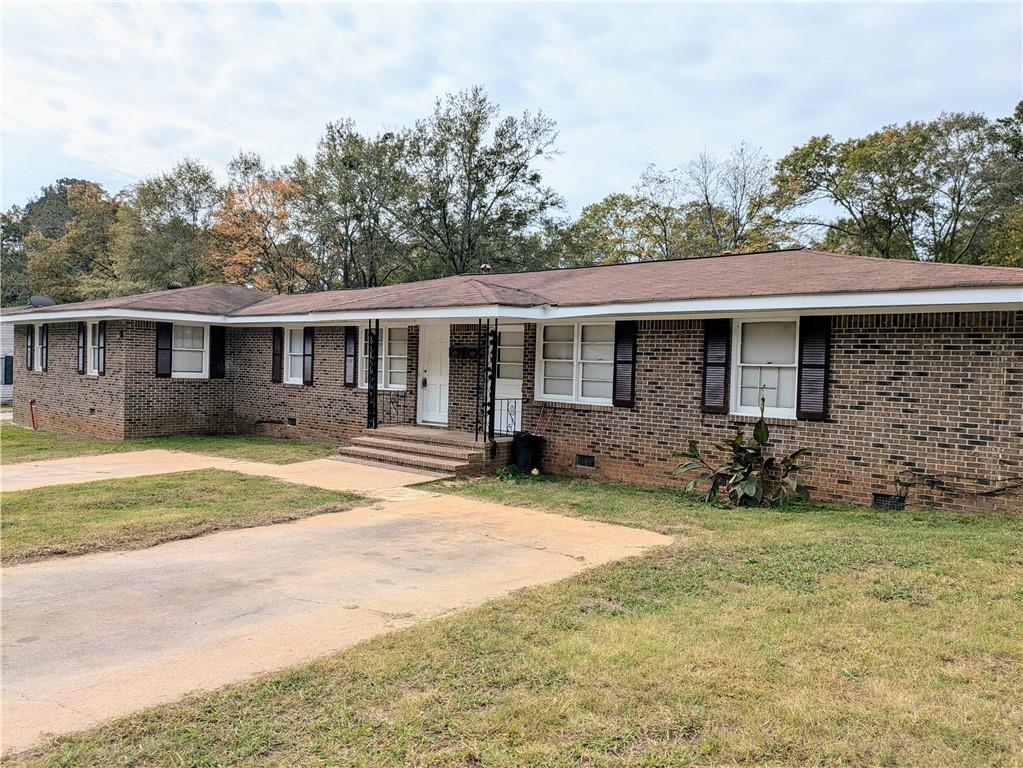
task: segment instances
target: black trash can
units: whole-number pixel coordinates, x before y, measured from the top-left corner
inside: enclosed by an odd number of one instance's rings
[[[511,448],[511,462],[521,471],[525,473],[531,473],[533,469],[541,470],[542,465],[544,437],[528,432],[520,431],[514,433]]]

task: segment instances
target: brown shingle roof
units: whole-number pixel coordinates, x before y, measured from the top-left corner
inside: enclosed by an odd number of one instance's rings
[[[466,275],[381,287],[274,296],[240,286],[209,285],[36,309],[33,313],[83,309],[125,309],[229,315],[243,317],[407,309],[430,309],[500,305],[510,307],[571,306],[729,298],[984,287],[1023,287],[1023,269],[1013,268],[941,264],[882,259],[797,249],[669,261],[659,261],[530,272]]]

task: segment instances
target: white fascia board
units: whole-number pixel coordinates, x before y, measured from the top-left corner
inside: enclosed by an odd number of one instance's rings
[[[369,320],[454,320],[497,319],[539,321],[593,317],[690,316],[717,317],[761,313],[783,312],[807,314],[844,314],[1003,310],[1023,310],[1023,286],[954,289],[740,297],[633,303],[613,303],[564,307],[545,305],[530,307],[511,307],[495,305],[425,309],[404,309],[321,312],[296,314],[237,316],[121,309],[66,310],[49,313],[13,313],[0,316],[1,322],[50,322],[92,319],[139,319],[176,322],[243,326],[316,325],[363,322]]]

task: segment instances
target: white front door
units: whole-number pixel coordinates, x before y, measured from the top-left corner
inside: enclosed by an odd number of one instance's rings
[[[449,365],[449,349],[450,329],[449,325],[433,325],[425,324],[420,326],[419,355],[419,387],[418,404],[419,422],[426,424],[446,425],[448,421]]]

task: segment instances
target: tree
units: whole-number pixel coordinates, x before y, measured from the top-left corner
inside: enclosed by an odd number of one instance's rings
[[[402,189],[398,182],[398,165],[401,155],[401,146],[390,133],[371,139],[359,134],[351,120],[328,123],[311,166],[300,157],[292,169],[292,175],[301,188],[300,210],[303,223],[307,229],[322,288],[341,288],[364,287],[384,284],[400,273],[407,249],[401,235],[400,226],[391,212],[398,206]]]
[[[117,274],[110,247],[112,228],[119,206],[100,185],[90,182],[75,181],[67,184],[63,190],[71,217],[53,217],[43,229],[33,228],[24,238],[26,257],[26,273],[33,293],[44,293],[60,303],[110,295],[116,291]],[[58,236],[49,238],[45,231]]]
[[[266,167],[257,155],[241,153],[228,164],[230,181],[222,206],[215,211],[213,229],[215,234],[214,259],[228,281],[249,284],[261,289],[278,293],[301,292],[319,287],[317,271],[309,256],[309,248],[299,229],[299,214],[300,186],[281,171]]]
[[[932,122],[910,122],[900,126],[890,126],[861,138],[837,142],[829,136],[814,137],[779,160],[774,178],[777,205],[791,213],[790,223],[826,230],[825,242],[853,252],[884,257],[967,263],[981,261],[987,236],[1012,196],[1010,190],[1019,183],[1020,162],[1009,153],[1007,141],[999,141],[995,125],[979,114],[944,113]],[[809,212],[806,207],[829,204],[841,212],[833,219]]]
[[[558,195],[545,185],[537,164],[552,157],[557,134],[554,122],[540,113],[499,118],[499,109],[480,86],[437,100],[433,115],[399,137],[403,155],[400,182],[406,190],[400,201],[387,207],[411,237],[412,265],[422,272],[416,276],[461,274],[476,270],[483,263],[514,268],[505,255],[510,241],[541,222],[548,212],[562,205]]]
[[[9,211],[0,215],[0,273],[0,306],[11,306],[24,305],[31,295],[27,270],[27,258],[24,240],[29,231],[24,219],[24,210],[14,205]]]
[[[612,264],[650,260],[658,257],[657,248],[645,238],[640,222],[640,203],[632,194],[614,193],[597,202],[584,207],[579,217],[571,226],[568,231],[564,264],[574,266]]]
[[[170,282],[195,285],[220,279],[221,274],[214,262],[213,217],[223,196],[210,169],[197,161],[185,159],[168,172],[136,184],[125,192],[114,226],[112,250],[123,293],[131,293],[162,289]]]

